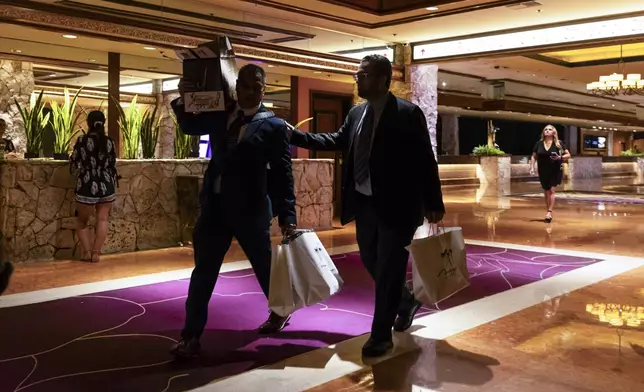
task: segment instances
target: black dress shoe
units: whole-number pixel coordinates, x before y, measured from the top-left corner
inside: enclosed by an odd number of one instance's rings
[[[259,333],[263,335],[272,334],[276,333],[282,330],[287,326],[290,319],[291,315],[284,317],[280,316],[272,311],[268,319],[265,323],[261,325],[259,329]]]
[[[191,358],[199,356],[201,352],[201,348],[199,340],[195,339],[188,340],[182,340],[171,348],[170,353],[176,357],[185,358]]]
[[[388,340],[378,341],[370,337],[365,344],[362,349],[362,356],[365,357],[371,358],[384,356],[393,349],[393,344],[392,340]]]
[[[8,262],[6,262],[0,265],[2,268],[0,271],[0,296],[7,289],[10,281],[10,279],[14,271],[14,267],[12,263]]]
[[[396,332],[403,332],[409,329],[413,322],[415,315],[422,305],[421,302],[417,301],[417,300],[413,298],[401,308],[399,311],[393,327]]]

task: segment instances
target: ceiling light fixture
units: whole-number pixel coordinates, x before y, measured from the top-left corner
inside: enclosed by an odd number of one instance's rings
[[[643,81],[640,74],[627,74],[624,77],[624,71],[625,65],[623,59],[623,46],[620,46],[620,60],[618,64],[619,72],[604,76],[600,76],[598,81],[587,84],[587,89],[591,94],[607,96],[630,95],[644,95],[644,79]]]
[[[144,48],[145,50],[149,50],[153,51],[151,50],[155,50],[157,49],[156,47],[146,46]]]
[[[67,39],[74,39],[79,38],[75,35],[69,34],[65,34],[61,36]]]
[[[431,11],[436,11],[440,8],[438,7],[426,7],[426,10]]]
[[[18,49],[12,49],[11,52],[16,53],[22,53],[22,50]]]

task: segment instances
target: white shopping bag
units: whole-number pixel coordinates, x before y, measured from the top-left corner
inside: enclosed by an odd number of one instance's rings
[[[271,269],[271,276],[269,292],[269,306],[272,311],[283,317],[288,315],[299,309],[324,301],[336,293],[342,288],[343,282],[331,258],[315,233],[311,231],[298,231],[295,237],[288,242],[277,246],[273,253]]]
[[[467,270],[467,262],[465,244],[462,229],[458,227],[439,228],[435,225],[429,225],[425,222],[425,226],[418,229],[411,244],[407,248],[412,256],[412,280],[414,297],[425,304],[432,305],[445,299],[469,286],[469,274]]]

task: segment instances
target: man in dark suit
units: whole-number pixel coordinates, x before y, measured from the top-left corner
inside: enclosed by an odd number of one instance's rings
[[[294,189],[289,141],[284,121],[276,118],[262,105],[266,82],[266,72],[258,65],[250,64],[240,69],[236,84],[237,100],[226,112],[203,113],[199,114],[185,113],[182,99],[175,100],[172,104],[182,131],[188,134],[199,135],[209,133],[213,154],[204,177],[203,188],[201,192],[201,211],[194,228],[194,246],[195,268],[192,274],[186,306],[187,317],[181,340],[171,351],[178,356],[196,356],[200,350],[199,339],[206,325],[209,302],[226,253],[234,236],[248,257],[264,294],[268,297],[269,289],[271,256],[270,223],[273,216],[277,215],[284,234],[289,234],[296,226],[296,216]],[[271,313],[267,321],[260,328],[260,333],[266,334],[277,332],[284,328],[290,318]],[[181,81],[180,91],[182,98],[188,86]],[[269,199],[267,181],[270,171],[271,194]]]
[[[416,229],[422,224],[424,216],[433,224],[443,219],[444,207],[437,163],[435,159],[424,114],[418,106],[396,97],[389,92],[392,75],[392,65],[385,56],[373,55],[364,58],[355,76],[359,96],[368,101],[351,109],[338,132],[315,134],[297,131],[290,126],[291,144],[308,149],[343,151],[344,161],[343,172],[341,224],[347,224],[355,219],[357,240],[363,262],[376,284],[375,312],[370,338],[363,348],[363,355],[369,357],[381,356],[393,348],[391,328],[403,332],[410,327],[420,304],[405,286],[407,266],[409,254],[405,247],[410,244]]]

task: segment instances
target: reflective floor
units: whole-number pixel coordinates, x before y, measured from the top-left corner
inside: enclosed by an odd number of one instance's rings
[[[363,336],[223,380],[217,380],[203,389],[210,391],[226,390],[253,391],[262,386],[271,386],[283,391],[544,391],[635,391],[644,390],[644,304],[644,204],[638,203],[640,187],[635,179],[614,179],[605,181],[589,181],[566,185],[555,209],[553,223],[543,222],[545,211],[538,184],[518,183],[500,187],[459,187],[444,189],[447,210],[445,226],[461,226],[468,241],[485,244],[509,244],[508,248],[601,259],[598,263],[422,318],[415,324],[410,333],[396,335],[396,351],[389,357],[365,364],[359,356]],[[66,261],[19,265],[11,289],[13,294],[182,269],[191,267],[191,249],[185,248],[106,257],[97,265]],[[319,234],[328,248],[355,245],[354,228],[350,226]],[[226,260],[233,261],[246,259],[235,245]]]

